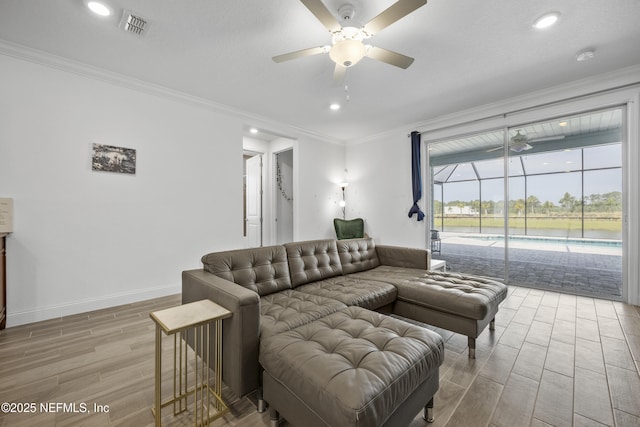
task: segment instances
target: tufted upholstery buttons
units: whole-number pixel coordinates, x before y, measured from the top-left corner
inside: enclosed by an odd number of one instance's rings
[[[351,425],[373,426],[388,418],[419,385],[435,372],[444,360],[444,345],[441,336],[430,330],[359,307],[348,307],[310,323],[289,331],[261,339],[260,361],[266,372],[311,406],[328,425],[345,425],[345,420],[349,420]]]
[[[283,246],[270,246],[259,248],[220,252],[208,254],[202,257],[203,268],[207,271],[225,279],[252,290],[261,296],[292,288],[285,250]]]
[[[325,316],[346,307],[344,304],[334,299],[304,293],[293,290],[288,290],[272,294],[265,296],[260,299],[260,333],[262,338],[284,331],[287,331]]]
[[[371,269],[379,266],[380,262],[378,258],[373,239],[369,238],[360,238],[362,239],[341,240],[337,242],[337,247],[344,274],[348,274]]]
[[[397,300],[415,305],[453,314],[467,318],[480,320],[485,318],[488,313],[496,311],[500,302],[506,297],[507,286],[496,281],[480,277],[448,272],[438,272],[385,266],[381,266],[373,271],[367,271],[355,274],[354,277],[371,280],[383,280],[393,284],[397,287]]]
[[[354,305],[374,310],[394,302],[396,298],[396,287],[392,284],[379,281],[362,280],[346,276],[335,277],[296,287],[295,290],[301,292],[334,299],[340,301],[348,306]]]
[[[335,240],[314,240],[316,241],[298,242],[285,244],[286,251],[288,259],[292,285],[297,286],[323,279],[337,276],[342,274],[343,272],[338,253]]]

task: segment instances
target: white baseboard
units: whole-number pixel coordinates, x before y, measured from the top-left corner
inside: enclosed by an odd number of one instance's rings
[[[179,284],[165,287],[146,289],[137,291],[111,295],[100,298],[90,299],[58,305],[44,307],[18,312],[8,313],[7,318],[7,327],[11,327],[82,313],[146,300],[181,293],[181,287]]]

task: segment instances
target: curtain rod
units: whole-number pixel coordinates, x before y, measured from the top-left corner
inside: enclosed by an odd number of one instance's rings
[[[640,85],[640,81],[635,82],[617,86],[612,88],[604,89],[584,94],[574,96],[555,101],[551,101],[544,103],[507,112],[483,117],[476,119],[432,129],[417,132],[422,135],[422,133],[439,131],[475,123],[483,121],[502,117],[503,118],[519,113],[536,110],[545,107],[562,104],[566,102],[573,101],[619,90],[635,87]],[[410,132],[407,137],[411,136]]]

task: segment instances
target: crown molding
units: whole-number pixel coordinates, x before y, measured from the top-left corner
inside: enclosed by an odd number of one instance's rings
[[[458,124],[462,122],[476,122],[491,119],[497,117],[504,117],[554,104],[558,104],[579,98],[583,98],[606,92],[610,92],[640,84],[640,64],[624,68],[534,91],[525,94],[488,104],[417,123],[413,126],[421,132],[425,132]]]
[[[553,104],[557,104],[578,98],[619,90],[636,86],[640,88],[640,64],[554,86],[492,103],[487,104],[417,122],[411,125],[399,127],[380,133],[348,142],[347,145],[355,145],[387,137],[394,138],[401,134],[416,130],[422,133],[450,127],[488,120],[499,117],[504,117],[528,110],[532,110]]]
[[[0,40],[0,54],[77,75],[82,77],[89,78],[143,93],[195,106],[219,113],[233,116],[251,124],[256,124],[274,134],[285,135],[290,138],[296,138],[302,136],[308,137],[339,145],[344,145],[345,141],[285,123],[275,121],[270,118],[239,109],[204,98],[192,95],[163,86],[87,64],[11,42]]]

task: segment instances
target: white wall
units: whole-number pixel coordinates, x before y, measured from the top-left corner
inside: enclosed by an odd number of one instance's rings
[[[246,119],[198,103],[162,95],[152,89],[139,90],[0,54],[0,196],[14,198],[14,232],[7,240],[8,326],[16,325],[179,292],[181,270],[201,267],[200,256],[211,251],[242,247],[242,126]],[[332,217],[330,171],[344,168],[343,147],[321,141],[302,138],[298,152],[298,190],[302,193],[297,234],[310,238],[326,237]],[[137,169],[135,175],[91,171],[91,152],[93,142],[137,149]]]
[[[294,153],[294,179],[296,187],[294,194],[294,241],[330,238],[335,238],[335,231],[333,227],[333,218],[342,216],[341,209],[338,204],[342,197],[341,192],[337,184],[344,180],[344,146],[321,141],[317,139],[307,137],[303,137],[298,139]]]
[[[365,221],[365,232],[378,243],[421,248],[426,248],[427,217],[418,223],[416,215],[409,219],[408,213],[413,204],[411,165],[411,141],[406,132],[399,131],[358,144],[347,145],[346,160],[348,168],[349,184],[345,191],[347,218],[362,217]],[[426,213],[424,197],[417,205]]]

